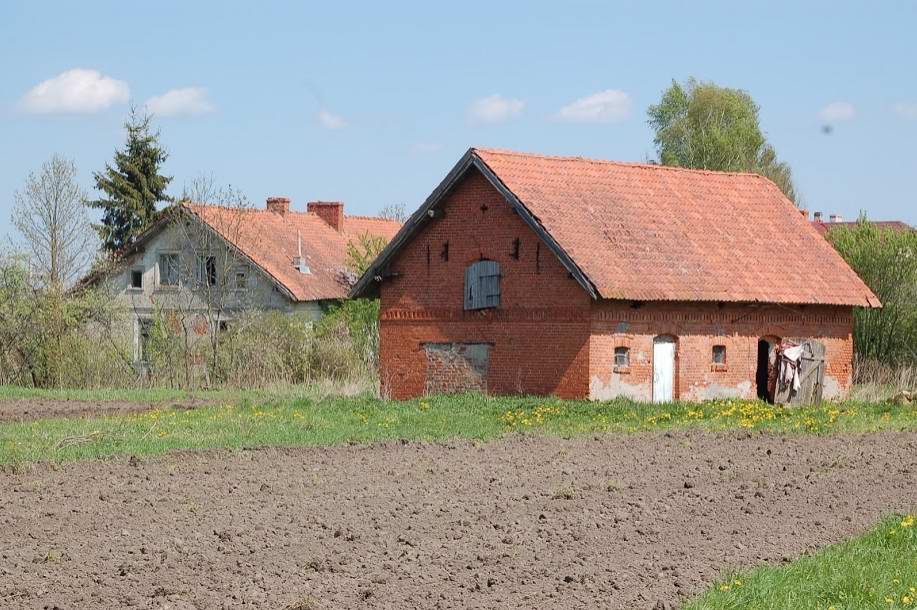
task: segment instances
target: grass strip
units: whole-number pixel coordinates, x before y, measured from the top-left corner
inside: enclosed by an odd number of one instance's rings
[[[917,407],[853,402],[789,409],[756,401],[724,400],[700,403],[641,404],[623,400],[606,402],[568,401],[543,397],[501,398],[469,394],[398,402],[368,398],[301,398],[236,396],[236,400],[190,410],[163,408],[132,414],[80,419],[51,419],[0,424],[0,463],[85,460],[117,455],[154,455],[172,451],[275,446],[320,446],[393,440],[438,441],[455,438],[490,439],[514,432],[570,437],[599,433],[629,433],[686,429],[767,431],[792,434],[826,434],[917,430]]]
[[[817,610],[880,610],[914,609],[917,605],[917,535],[914,515],[889,518],[865,536],[835,545],[781,567],[764,567],[741,573],[729,574],[700,597],[684,605],[682,610],[795,610],[806,608]]]

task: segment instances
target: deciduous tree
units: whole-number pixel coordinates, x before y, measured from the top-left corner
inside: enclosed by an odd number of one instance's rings
[[[91,265],[96,242],[84,205],[85,194],[77,182],[77,169],[71,161],[55,155],[41,166],[37,173],[30,173],[22,190],[15,192],[12,223],[22,238],[22,247],[26,251],[33,274],[33,282],[39,287],[60,291],[68,287]]]
[[[775,150],[766,140],[759,123],[759,107],[747,92],[689,79],[684,85],[675,82],[664,92],[659,103],[648,108],[649,124],[655,131],[654,141],[661,165],[724,171],[737,171],[758,173],[772,180],[790,200],[797,202],[797,194],[793,183],[791,169],[786,163],[778,160]]]

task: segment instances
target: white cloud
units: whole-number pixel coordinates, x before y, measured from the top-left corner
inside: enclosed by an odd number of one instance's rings
[[[901,102],[894,105],[894,111],[901,117],[910,120],[917,120],[917,102]]]
[[[631,111],[632,103],[630,96],[624,91],[608,89],[576,100],[560,109],[558,113],[558,118],[564,121],[590,123],[608,123],[620,121],[629,117]]]
[[[206,89],[198,87],[171,89],[160,96],[153,97],[146,101],[145,106],[149,112],[159,117],[166,117],[189,116],[205,114],[214,111],[214,106],[208,98]]]
[[[323,127],[332,130],[338,130],[343,128],[346,126],[346,122],[343,117],[330,112],[326,110],[319,110],[318,117],[319,121]]]
[[[96,70],[80,69],[71,69],[40,83],[28,91],[20,101],[19,106],[25,112],[43,114],[93,113],[106,109],[115,104],[128,102],[129,90],[127,83],[103,75]]]
[[[826,106],[818,113],[818,117],[826,123],[834,123],[853,120],[855,113],[854,105],[848,102],[838,101],[830,103]]]
[[[469,125],[495,124],[505,122],[518,116],[524,108],[525,102],[518,99],[508,98],[496,94],[474,100],[469,106],[466,112],[466,120]]]

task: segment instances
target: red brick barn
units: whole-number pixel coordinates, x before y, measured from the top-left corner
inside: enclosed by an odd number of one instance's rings
[[[767,385],[768,355],[774,342],[786,338],[816,339],[826,349],[823,396],[844,397],[851,383],[853,308],[880,306],[872,292],[774,184],[761,176],[470,149],[354,287],[351,296],[380,296],[382,392],[399,399],[434,393],[478,390],[493,394],[552,394],[567,398],[662,400],[762,396]]]

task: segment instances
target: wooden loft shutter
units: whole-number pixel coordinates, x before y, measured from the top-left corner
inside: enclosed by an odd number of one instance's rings
[[[476,282],[476,270],[474,264],[465,269],[464,294],[464,310],[470,310],[475,309],[474,302],[475,304]]]
[[[499,307],[501,299],[500,272],[498,263],[494,261],[485,260],[474,263],[465,269],[465,286],[464,309],[469,310]]]

